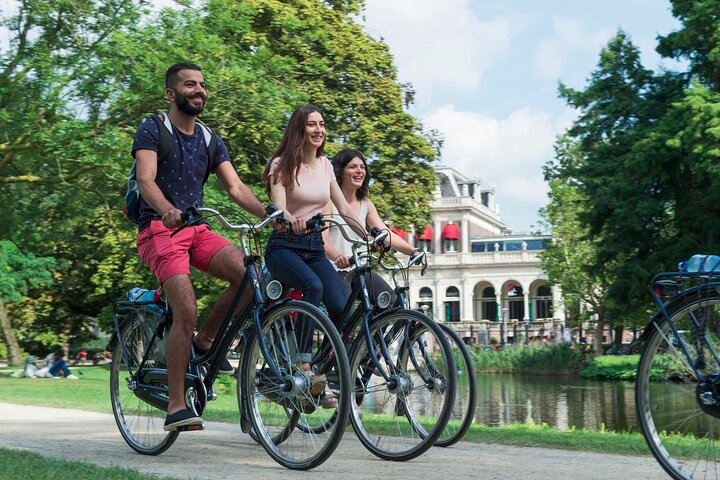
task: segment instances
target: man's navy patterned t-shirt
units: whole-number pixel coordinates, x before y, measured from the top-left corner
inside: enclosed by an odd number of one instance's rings
[[[173,126],[173,136],[175,141],[167,158],[158,159],[157,172],[155,181],[167,200],[174,206],[182,211],[193,205],[202,206],[203,198],[203,180],[207,169],[208,151],[200,125],[196,124],[194,133],[190,135],[185,134]],[[137,130],[133,141],[132,152],[133,158],[137,150],[150,150],[157,153],[159,149],[160,135],[157,123],[151,117],[143,121]],[[139,226],[141,230],[150,224],[150,220],[162,218],[141,197]],[[215,172],[220,164],[230,160],[227,149],[221,139],[213,132],[217,142],[217,148],[214,163],[211,167],[211,172]]]

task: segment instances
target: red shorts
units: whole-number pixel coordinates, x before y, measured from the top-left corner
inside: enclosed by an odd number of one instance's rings
[[[178,274],[190,274],[190,266],[207,273],[211,258],[225,246],[232,244],[225,238],[211,230],[208,224],[184,228],[171,238],[170,234],[175,230],[166,228],[160,220],[153,220],[150,225],[139,233],[137,240],[138,253],[143,262],[151,269],[161,284],[171,277]]]

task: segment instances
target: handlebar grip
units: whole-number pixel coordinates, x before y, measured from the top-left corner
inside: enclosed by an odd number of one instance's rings
[[[271,215],[277,211],[278,210],[280,210],[274,204],[270,203],[265,207],[265,211],[267,215]]]
[[[307,229],[311,232],[317,232],[322,230],[324,226],[323,215],[322,213],[319,213],[308,219],[306,223]]]

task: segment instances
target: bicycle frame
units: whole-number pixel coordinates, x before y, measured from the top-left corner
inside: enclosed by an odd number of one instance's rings
[[[707,289],[720,289],[720,283],[712,280],[720,280],[720,272],[700,272],[696,273],[678,272],[666,272],[655,275],[651,283],[651,294],[658,307],[658,311],[645,329],[643,335],[644,339],[651,329],[656,329],[658,320],[664,318],[671,330],[681,350],[689,368],[698,379],[703,380],[703,376],[692,360],[692,355],[683,336],[672,321],[668,310],[671,305],[689,296]],[[713,355],[716,362],[720,365],[720,357],[707,339],[705,335],[701,336],[703,343]],[[694,314],[690,314],[693,329],[699,330],[703,327]],[[677,292],[666,301],[662,299],[664,291],[667,287]],[[706,282],[683,289],[682,281],[702,281]],[[665,338],[669,345],[675,348],[674,342],[669,339]]]
[[[200,408],[197,413],[201,414],[220,368],[225,357],[217,353],[229,351],[240,331],[251,326],[258,332],[261,350],[267,359],[269,350],[265,337],[261,333],[261,313],[266,305],[260,281],[259,265],[262,259],[259,255],[249,253],[245,235],[251,230],[247,227],[240,236],[241,249],[244,255],[245,274],[220,327],[217,336],[208,351],[198,356],[191,349],[191,356],[185,376],[186,389],[192,385],[201,395],[196,399]],[[144,350],[142,359],[135,372],[129,372],[134,379],[134,386],[136,394],[157,408],[168,410],[167,386],[158,386],[153,383],[162,383],[167,381],[167,373],[166,369],[144,368],[149,353],[163,334],[168,334],[172,316],[171,310],[167,303],[148,346]],[[122,338],[122,326],[118,319],[118,314],[127,314],[131,312],[121,312],[122,309],[135,310],[140,306],[153,304],[153,301],[119,301],[114,304],[113,315],[117,338],[120,342],[123,357],[127,365],[131,365]],[[248,285],[252,290],[252,296],[235,316],[234,314]],[[278,380],[282,379],[282,375],[277,365],[270,361],[269,366]],[[206,211],[220,215],[215,210],[202,208],[198,211]],[[229,224],[220,216],[222,223],[229,227],[240,229]],[[252,317],[252,323],[247,322]],[[200,371],[206,368],[205,372]]]
[[[322,221],[334,224],[338,228],[345,239],[351,244],[352,252],[352,260],[355,265],[354,278],[350,295],[346,303],[338,323],[338,328],[343,339],[348,336],[360,326],[365,341],[373,364],[385,381],[390,381],[392,376],[396,373],[385,339],[375,342],[371,335],[371,321],[379,321],[385,316],[405,306],[397,301],[395,306],[378,313],[374,308],[368,289],[368,281],[366,276],[371,270],[370,254],[360,255],[357,249],[365,243],[350,238],[345,231],[343,224],[332,218],[326,217]],[[410,343],[410,331],[406,328],[402,328],[404,345],[409,348]],[[387,372],[378,356],[378,351],[392,371]],[[401,328],[396,326],[388,332],[390,338],[398,333]],[[415,356],[410,356],[415,368],[419,370]],[[427,352],[421,346],[423,357],[428,360]],[[424,382],[428,380],[422,372],[421,377]],[[361,303],[358,307],[354,308],[355,301]],[[378,238],[384,239],[377,235],[373,243],[376,243]],[[396,293],[400,290],[396,289]]]

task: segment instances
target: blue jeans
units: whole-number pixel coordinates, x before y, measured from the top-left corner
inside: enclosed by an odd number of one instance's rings
[[[71,375],[71,372],[67,365],[66,361],[64,359],[60,359],[55,361],[49,369],[49,373],[54,376],[58,376],[59,371],[63,371],[65,377]]]
[[[302,291],[303,300],[316,306],[323,302],[331,320],[337,325],[348,298],[348,294],[335,269],[325,256],[324,244],[321,233],[298,235],[273,232],[268,242],[265,255],[265,263],[271,274],[283,284]],[[299,322],[301,328],[295,330],[300,354],[300,361],[309,363],[314,325],[307,322]]]

